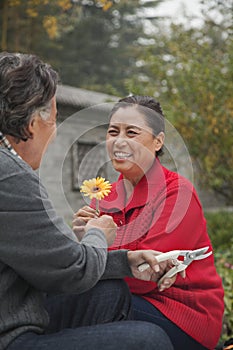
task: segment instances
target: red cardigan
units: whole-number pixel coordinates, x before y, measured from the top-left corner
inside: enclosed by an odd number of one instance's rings
[[[118,226],[117,237],[111,249],[125,248],[130,250],[151,249],[163,252],[178,249],[195,249],[208,246],[212,249],[211,243],[207,233],[206,224],[201,205],[193,185],[185,178],[161,166],[160,162],[156,160],[151,168],[135,187],[132,195],[125,206],[125,194],[122,174],[113,186],[109,196],[100,201],[100,212],[111,214]],[[132,293],[139,295],[149,301],[167,317],[189,335],[208,349],[214,349],[219,339],[222,327],[222,320],[224,309],[222,282],[215,269],[213,254],[205,259],[193,262],[186,270],[186,279],[181,278],[178,274],[176,281],[173,286],[160,293],[155,283],[143,281],[133,278],[125,278]]]

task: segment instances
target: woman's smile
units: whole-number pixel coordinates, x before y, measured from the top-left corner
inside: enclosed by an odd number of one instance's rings
[[[132,155],[132,153],[129,153],[120,151],[116,151],[112,154],[114,154],[114,158],[117,160],[126,160],[124,159],[128,160]]]
[[[114,113],[110,122],[107,135],[107,149],[114,168],[123,174],[123,176],[135,183],[135,179],[140,179],[151,166],[153,164],[155,157],[155,153],[157,149],[157,140],[153,134],[153,132],[146,122],[144,115],[134,107],[121,108]]]

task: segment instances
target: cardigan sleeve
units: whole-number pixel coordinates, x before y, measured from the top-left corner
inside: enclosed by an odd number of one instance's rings
[[[212,247],[206,230],[206,223],[201,206],[196,193],[192,186],[182,181],[177,188],[177,186],[167,188],[165,192],[161,193],[151,204],[151,208],[146,211],[152,217],[147,233],[138,240],[137,249],[152,249],[158,251],[165,252],[178,249],[196,249],[205,246]],[[156,287],[154,283],[127,279],[131,287],[133,293],[145,294],[155,289]],[[178,274],[177,278],[177,282],[184,283],[183,279]],[[205,264],[204,259],[201,264]]]

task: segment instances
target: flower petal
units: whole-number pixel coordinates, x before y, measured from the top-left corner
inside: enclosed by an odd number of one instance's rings
[[[110,181],[105,181],[105,178],[99,177],[95,178],[93,178],[89,180],[85,180],[80,188],[80,193],[81,191],[84,195],[85,196],[89,196],[91,200],[92,199],[95,198],[95,199],[100,200],[104,198],[106,196],[111,192],[111,189],[112,185],[108,182]]]

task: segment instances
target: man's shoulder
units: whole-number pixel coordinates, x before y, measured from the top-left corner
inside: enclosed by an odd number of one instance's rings
[[[22,173],[29,173],[32,171],[30,167],[21,159],[16,155],[13,154],[8,150],[0,147],[0,180],[8,177]]]

